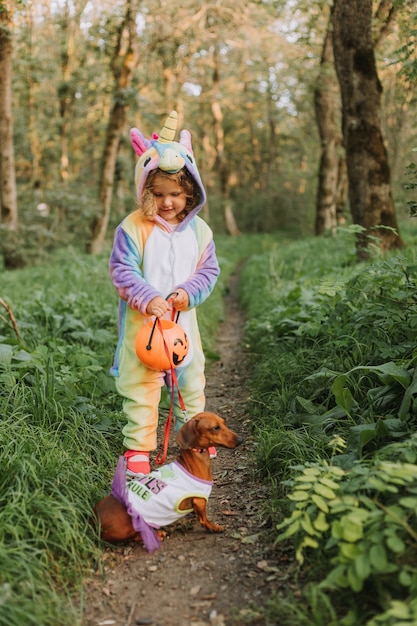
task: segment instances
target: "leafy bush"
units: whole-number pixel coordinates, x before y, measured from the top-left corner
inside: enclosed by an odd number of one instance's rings
[[[416,516],[417,512],[417,464],[376,458],[373,463],[355,463],[349,472],[331,464],[311,464],[295,467],[296,476],[285,483],[291,488],[287,496],[294,506],[291,514],[276,527],[281,531],[276,540],[281,541],[292,537],[295,543],[297,560],[302,564],[309,550],[320,550],[329,564],[328,573],[319,585],[322,590],[349,589],[354,593],[363,592],[359,611],[363,614],[364,606],[373,607],[378,605],[386,609],[388,597],[399,603],[406,603],[413,598],[417,588],[417,578],[415,567],[417,548]],[[363,624],[361,617],[353,608],[339,623]],[[417,456],[417,439],[414,435],[408,442],[408,452],[415,462]]]
[[[353,264],[354,229],[347,229],[339,237],[290,243],[251,258],[242,272],[241,297],[249,313],[245,337],[252,359],[251,400],[258,472],[273,483],[267,514],[276,523],[278,542],[292,543],[300,565],[300,576],[306,577],[301,601],[293,596],[293,607],[280,593],[266,610],[273,623],[308,623],[350,626],[415,624],[417,535],[416,382],[414,331],[417,325],[416,264],[414,248],[361,264]],[[408,225],[407,235],[410,241],[415,236]]]
[[[325,260],[335,244],[330,241],[324,255],[316,255],[317,241],[309,241],[312,263],[299,269],[299,259],[294,260],[295,267],[290,281],[283,278],[290,273],[289,253],[291,249],[298,251],[298,245],[287,246],[281,259],[276,252],[252,259],[245,269],[242,289],[244,302],[247,293],[251,295],[248,307],[251,317],[247,325],[246,336],[254,356],[253,380],[252,385],[256,411],[262,419],[259,424],[260,436],[265,439],[265,431],[275,433],[280,430],[279,424],[327,439],[336,430],[341,431],[348,445],[340,462],[348,464],[394,439],[404,437],[415,428],[417,414],[414,375],[415,346],[411,330],[417,327],[417,304],[414,260],[399,256],[386,260],[379,260],[354,268],[346,264],[350,248],[339,246],[338,253],[344,268],[331,274]],[[263,268],[267,280],[258,280]],[[318,274],[324,257],[323,275]]]

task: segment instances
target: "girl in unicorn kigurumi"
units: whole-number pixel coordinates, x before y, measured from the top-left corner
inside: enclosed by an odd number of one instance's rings
[[[182,129],[179,142],[174,141],[178,117],[174,110],[167,119],[160,133],[147,140],[138,129],[131,129],[131,141],[138,158],[135,173],[135,180],[139,208],[125,218],[116,230],[110,261],[111,279],[119,295],[119,339],[111,373],[115,376],[117,390],[124,399],[123,408],[128,422],[123,429],[127,470],[130,475],[150,473],[149,452],[157,448],[158,411],[163,384],[172,392],[170,371],[162,372],[150,369],[140,361],[135,352],[135,339],[139,329],[153,317],[171,319],[171,306],[181,313],[178,323],[185,329],[189,342],[188,354],[175,370],[181,395],[190,418],[205,410],[205,391],[204,358],[195,310],[211,293],[220,273],[211,229],[198,215],[206,200],[206,194],[193,155],[190,132]],[[177,431],[185,420],[178,395],[175,391],[174,413]]]

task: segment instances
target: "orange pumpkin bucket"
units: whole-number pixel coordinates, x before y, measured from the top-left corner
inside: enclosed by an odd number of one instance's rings
[[[187,336],[183,328],[175,322],[168,320],[156,318],[155,320],[146,324],[138,331],[135,342],[135,350],[138,357],[148,368],[159,371],[165,371],[176,367],[182,363],[187,355],[189,348],[189,344]]]

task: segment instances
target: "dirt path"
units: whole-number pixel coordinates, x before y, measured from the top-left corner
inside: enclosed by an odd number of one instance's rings
[[[249,624],[261,625],[265,623],[256,608],[264,606],[279,579],[279,573],[272,559],[267,561],[272,552],[262,527],[262,507],[267,495],[264,488],[255,483],[250,463],[251,441],[249,430],[250,417],[244,413],[247,396],[245,356],[241,346],[243,319],[235,295],[235,287],[232,281],[230,293],[226,298],[226,318],[220,330],[218,345],[220,361],[211,367],[207,375],[207,409],[218,413],[227,419],[228,425],[245,438],[243,445],[233,451],[221,449],[213,462],[214,486],[208,505],[209,518],[225,526],[224,534],[211,534],[201,528],[193,514],[169,528],[169,533],[160,550],[149,555],[141,545],[132,543],[104,550],[102,571],[86,582],[84,600],[85,608],[83,626],[130,626],[139,625],[164,626],[223,626]],[[175,444],[171,443],[170,449],[175,455]]]

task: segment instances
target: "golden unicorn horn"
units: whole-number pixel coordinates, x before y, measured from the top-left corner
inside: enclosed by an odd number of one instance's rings
[[[177,112],[173,110],[167,118],[163,127],[160,133],[158,140],[161,143],[169,143],[173,141],[176,133],[177,125]]]

